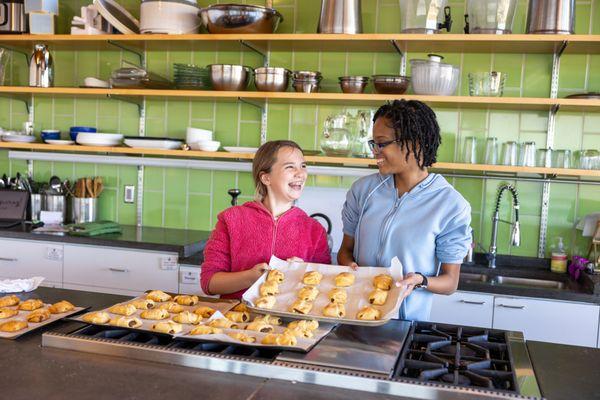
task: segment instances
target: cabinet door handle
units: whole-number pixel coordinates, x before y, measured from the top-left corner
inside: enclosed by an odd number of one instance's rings
[[[129,270],[125,268],[116,268],[110,267],[109,270],[115,272],[120,272],[124,273],[129,272]]]
[[[518,306],[502,304],[499,304],[499,307],[507,308],[512,309],[524,309],[525,307],[524,305]]]
[[[479,305],[483,305],[486,303],[483,301],[472,301],[461,299],[460,302],[464,304]]]
[[[16,262],[19,260],[16,258],[10,258],[0,257],[0,261],[12,262]]]

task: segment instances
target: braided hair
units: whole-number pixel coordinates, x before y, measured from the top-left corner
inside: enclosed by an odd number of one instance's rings
[[[407,101],[402,99],[389,102],[379,108],[374,115],[373,122],[382,117],[387,119],[391,122],[391,126],[394,130],[396,139],[402,150],[406,149],[406,161],[408,161],[410,153],[413,153],[419,168],[429,167],[436,162],[437,150],[441,142],[440,130],[435,114],[432,109],[422,102],[413,100]]]

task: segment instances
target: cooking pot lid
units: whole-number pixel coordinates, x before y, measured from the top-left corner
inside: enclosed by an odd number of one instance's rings
[[[119,31],[124,34],[140,34],[139,21],[135,18],[123,7],[113,0],[94,0],[94,4],[97,8],[100,14],[113,26]]]

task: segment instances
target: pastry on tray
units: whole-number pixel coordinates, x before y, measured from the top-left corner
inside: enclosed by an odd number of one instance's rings
[[[201,325],[196,327],[188,333],[191,335],[199,335],[216,334],[223,333],[222,329],[204,325]]]
[[[355,275],[349,272],[342,272],[335,277],[335,286],[340,287],[347,287],[353,285],[355,281]]]
[[[4,308],[0,308],[0,319],[5,319],[9,318],[18,314],[18,310],[11,308],[6,308],[8,307]]]
[[[183,311],[185,311],[184,310],[183,306],[173,301],[168,301],[162,303],[158,305],[157,306],[156,308],[165,310],[169,312],[170,313],[179,313]]]
[[[7,307],[14,306],[19,304],[20,300],[17,296],[13,295],[8,295],[6,296],[0,297],[0,307]]]
[[[275,304],[276,300],[275,296],[263,296],[256,300],[256,306],[260,308],[271,309]]]
[[[174,321],[178,323],[193,324],[198,324],[202,319],[203,318],[199,315],[194,313],[195,312],[187,311],[187,310],[180,313],[176,314],[173,318]]]
[[[304,274],[302,280],[304,284],[311,285],[319,285],[321,281],[322,277],[321,273],[317,271],[312,271]]]
[[[0,331],[3,332],[14,332],[27,328],[28,326],[27,322],[23,321],[15,320],[11,320],[0,324]]]
[[[267,276],[266,281],[274,281],[272,282],[282,283],[284,279],[284,274],[283,272],[279,270],[274,269],[270,271],[269,272]]]
[[[245,343],[254,343],[256,342],[256,338],[252,336],[250,336],[240,332],[237,332],[233,333],[228,333],[228,336]]]
[[[251,310],[243,303],[241,303],[232,308],[232,311],[244,312],[248,312]]]
[[[151,328],[154,331],[169,334],[174,334],[178,333],[182,331],[182,325],[173,321],[162,321],[154,324]]]
[[[297,320],[289,323],[287,327],[290,329],[310,330],[313,331],[319,328],[319,322],[316,320]]]
[[[142,321],[138,318],[136,317],[124,316],[123,315],[110,319],[109,324],[113,326],[129,328],[138,328],[142,326]]]
[[[229,311],[225,313],[225,317],[231,321],[240,323],[242,322],[246,322],[250,320],[250,314],[247,312],[231,311]]]
[[[316,287],[312,286],[304,286],[303,288],[299,290],[298,295],[298,299],[306,301],[314,301],[318,295],[319,291]]]
[[[379,320],[381,317],[381,311],[371,306],[367,306],[358,311],[356,318],[360,320]]]
[[[216,328],[238,329],[239,327],[237,324],[225,318],[217,318],[219,319],[215,319],[208,322],[208,326]]]
[[[45,308],[40,308],[33,311],[27,315],[26,319],[28,322],[37,323],[43,322],[51,317],[51,314],[49,310]]]
[[[262,339],[261,343],[267,345],[291,346],[297,346],[297,340],[295,336],[291,334],[278,334],[272,333],[267,335]]]
[[[323,312],[322,312],[324,316],[338,318],[344,318],[346,313],[344,304],[336,303],[330,303],[324,307]]]
[[[387,299],[388,294],[388,290],[374,289],[369,295],[369,300],[370,304],[377,305],[384,305]]]
[[[20,303],[18,307],[19,310],[28,311],[32,311],[40,308],[44,306],[44,304],[42,300],[38,299],[29,299]]]
[[[373,286],[378,289],[385,290],[390,290],[393,282],[393,278],[390,275],[386,274],[382,274],[375,276],[373,279]]]
[[[272,316],[267,314],[268,315],[260,315],[255,317],[254,321],[264,321],[265,323],[278,326],[282,324],[281,318],[276,316]]]
[[[273,281],[266,281],[260,285],[259,290],[260,296],[265,296],[274,295],[279,293],[279,285],[277,282]]]
[[[289,311],[292,312],[302,314],[306,314],[310,312],[313,306],[313,303],[311,302],[306,301],[298,299],[290,306]]]
[[[144,319],[155,320],[161,320],[169,318],[169,314],[168,310],[155,308],[156,309],[146,310],[141,312],[140,317]]]
[[[110,321],[110,315],[106,312],[92,312],[84,315],[82,318],[85,322],[96,324],[104,324]]]
[[[328,297],[331,303],[335,303],[344,304],[347,302],[347,293],[345,289],[341,288],[334,288],[328,293]]]
[[[181,305],[188,306],[192,306],[196,305],[199,301],[199,297],[195,295],[176,295],[174,299],[175,302]]]
[[[56,303],[55,303],[49,307],[49,311],[54,314],[64,313],[70,311],[74,310],[74,305],[69,302],[65,300],[63,300]]]
[[[274,327],[263,320],[257,320],[255,319],[254,321],[250,323],[246,326],[246,330],[249,330],[264,333],[270,333],[274,331]]]
[[[290,329],[288,328],[284,330],[284,334],[296,336],[294,337],[311,338],[314,336],[313,331],[309,330],[295,329]]]
[[[194,313],[202,317],[203,318],[210,318],[216,311],[216,310],[210,307],[206,306],[200,306],[194,310]]]
[[[163,302],[171,300],[172,297],[168,294],[160,290],[151,290],[146,296],[146,298],[152,300],[156,302]]]
[[[139,299],[131,302],[129,303],[132,304],[137,309],[146,310],[155,308],[156,304],[153,300],[147,299]]]
[[[111,313],[125,316],[129,316],[133,314],[137,311],[137,309],[134,304],[128,303],[126,304],[117,304],[112,306],[107,310]]]

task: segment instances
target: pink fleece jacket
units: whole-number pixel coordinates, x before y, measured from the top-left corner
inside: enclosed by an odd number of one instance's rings
[[[296,207],[292,208],[275,220],[261,202],[252,201],[239,206],[230,207],[219,214],[217,224],[208,241],[204,250],[204,260],[201,271],[201,287],[205,293],[209,293],[209,283],[213,275],[218,272],[235,272],[247,270],[260,263],[268,262],[273,254],[281,259],[297,257],[309,262],[330,264],[331,260],[330,252],[328,247],[326,232],[319,222],[309,216],[302,210]],[[221,296],[223,298],[240,298],[245,290]]]

